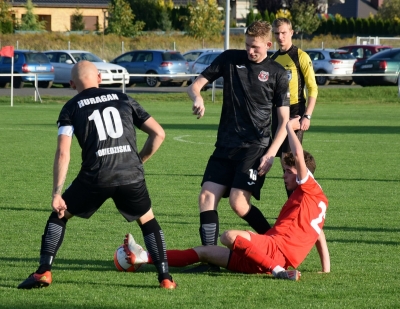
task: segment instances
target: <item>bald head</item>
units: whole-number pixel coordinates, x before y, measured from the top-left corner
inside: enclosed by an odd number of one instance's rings
[[[71,71],[71,79],[70,83],[73,88],[80,92],[87,88],[98,87],[101,80],[97,67],[92,63],[88,61],[84,60],[79,62],[74,65]]]

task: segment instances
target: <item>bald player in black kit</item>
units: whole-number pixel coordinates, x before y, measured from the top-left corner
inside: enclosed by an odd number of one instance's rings
[[[165,137],[164,129],[135,100],[123,93],[117,91],[99,88],[101,76],[94,64],[87,61],[80,61],[72,68],[70,85],[79,92],[63,106],[58,119],[58,143],[54,161],[53,173],[52,212],[45,227],[41,245],[39,268],[17,287],[23,289],[47,287],[52,283],[51,269],[55,257],[63,241],[67,221],[75,216],[87,219],[96,212],[107,199],[112,198],[119,212],[128,222],[137,221],[142,231],[144,242],[151,256],[156,262],[160,287],[167,289],[175,289],[176,285],[169,273],[164,234],[153,213],[150,199],[145,182],[143,165],[159,148]],[[69,165],[71,143],[74,134],[82,150],[82,162],[80,171],[70,186],[62,193]],[[139,152],[136,143],[136,133],[135,126],[149,136]]]

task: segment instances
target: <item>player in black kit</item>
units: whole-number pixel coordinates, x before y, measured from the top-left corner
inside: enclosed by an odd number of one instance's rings
[[[39,268],[17,287],[21,289],[47,287],[52,281],[51,268],[55,257],[63,241],[67,221],[74,216],[89,219],[108,198],[112,198],[118,210],[128,222],[136,220],[142,231],[145,243],[151,257],[155,259],[161,288],[174,289],[176,285],[169,273],[165,242],[163,232],[154,216],[144,177],[143,163],[155,153],[165,138],[164,130],[134,99],[120,92],[97,88],[102,78],[95,65],[87,61],[81,61],[74,66],[71,73],[71,86],[78,91],[77,95],[66,103],[60,113],[58,120],[58,144],[55,156],[53,172],[52,212],[45,227],[41,246]],[[66,177],[70,158],[70,148],[74,134],[82,150],[82,165],[79,173],[70,186],[61,194]],[[148,137],[141,151],[137,150],[135,126],[146,133]]]
[[[220,77],[224,78],[223,93],[223,102],[221,115],[214,152],[208,162],[202,181],[202,187],[199,198],[200,220],[200,236],[203,245],[216,245],[219,233],[219,220],[217,210],[218,203],[222,197],[229,197],[229,202],[233,211],[247,222],[257,233],[264,234],[270,226],[258,208],[250,203],[251,196],[259,200],[266,173],[270,170],[277,152],[286,136],[285,126],[289,118],[288,78],[285,69],[279,64],[267,57],[267,51],[271,46],[271,25],[266,22],[256,21],[247,28],[245,35],[246,50],[226,50],[215,59],[209,67],[205,69],[188,89],[188,94],[193,102],[193,114],[200,118],[204,115],[205,109],[204,102],[200,92],[204,86]],[[276,106],[279,125],[275,139],[271,141],[271,110]],[[200,265],[196,271],[209,270],[214,270]]]

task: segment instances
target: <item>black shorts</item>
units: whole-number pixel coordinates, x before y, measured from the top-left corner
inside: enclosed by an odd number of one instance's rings
[[[62,196],[66,203],[68,212],[75,216],[88,219],[95,213],[108,198],[112,198],[118,210],[127,221],[130,222],[136,220],[149,211],[151,207],[151,201],[147,189],[145,181],[137,183],[113,187],[92,187],[85,184],[76,178],[66,190]]]
[[[253,197],[258,200],[260,199],[260,192],[265,180],[265,175],[261,176],[258,175],[258,168],[260,164],[260,158],[266,153],[266,148],[253,147],[245,148],[227,148],[217,147],[210,158],[205,171],[201,185],[208,181],[228,187],[223,197],[229,197],[231,188],[241,189],[252,193]]]

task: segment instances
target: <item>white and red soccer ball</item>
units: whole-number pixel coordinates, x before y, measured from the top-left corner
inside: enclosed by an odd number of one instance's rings
[[[131,262],[124,249],[124,245],[120,245],[117,249],[114,254],[114,263],[116,267],[119,271],[126,272],[135,272],[144,264],[137,264],[133,265]]]

